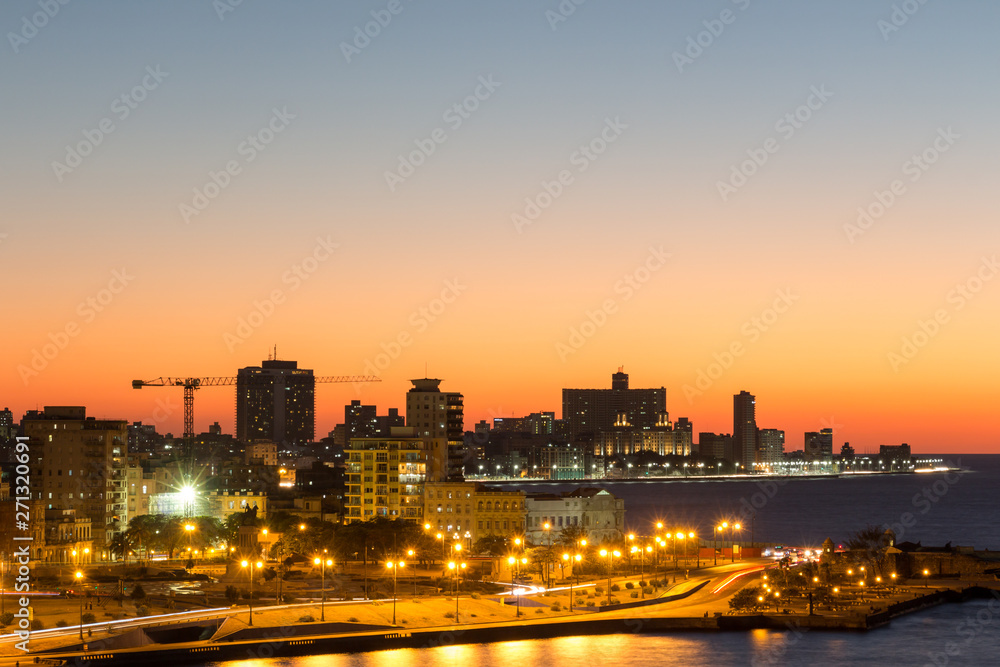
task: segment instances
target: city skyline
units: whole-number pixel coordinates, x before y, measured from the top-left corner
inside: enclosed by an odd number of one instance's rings
[[[994,118],[999,93],[983,83],[1000,6],[973,0],[900,12],[891,0],[795,7],[738,0],[694,5],[576,3],[507,3],[502,6],[373,2],[348,6],[308,2],[289,7],[225,2],[169,7],[148,3],[66,4],[37,21],[38,2],[11,2],[0,8],[5,41],[1,73],[13,94],[4,108],[2,174],[9,195],[0,237],[8,319],[0,401],[18,415],[45,405],[86,405],[91,415],[155,422],[160,432],[183,432],[180,391],[132,391],[134,378],[227,376],[266,357],[270,347],[323,375],[379,375],[379,384],[320,386],[316,392],[316,432],[327,433],[351,399],[402,410],[410,379],[431,375],[465,396],[466,429],[482,419],[558,409],[563,387],[604,387],[609,370],[624,365],[636,387],[666,387],[668,412],[691,419],[697,431],[731,431],[731,397],[743,388],[762,398],[756,423],[797,435],[830,427],[860,452],[906,441],[920,453],[998,452],[992,416],[1000,360],[991,343],[1000,322],[996,213],[991,177],[1000,137]],[[196,431],[218,421],[230,429],[233,397],[228,389],[205,389],[196,395]]]

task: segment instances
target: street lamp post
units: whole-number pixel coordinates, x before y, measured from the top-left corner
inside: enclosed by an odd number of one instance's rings
[[[244,559],[240,565],[245,568],[249,567],[250,582],[249,609],[249,620],[248,625],[253,627],[253,620],[252,616],[253,612],[252,606],[253,604],[253,580],[254,568],[259,569],[263,567],[263,563],[260,561],[253,563]]]
[[[326,559],[319,557],[313,559],[314,565],[319,565],[321,568],[321,621],[325,621],[325,568],[328,566],[332,566],[333,562],[332,559]]]
[[[724,522],[720,525],[716,526],[716,529],[714,533],[714,540],[713,538],[714,547],[713,564],[716,565],[718,561],[717,556],[718,556],[717,545],[718,538],[728,526],[728,522]],[[723,548],[724,546],[724,540],[723,542]]]
[[[449,569],[454,570],[455,574],[454,586],[456,607],[455,618],[456,623],[460,623],[459,616],[459,590],[458,581],[461,571],[466,568],[466,562],[460,562],[450,561],[448,564]]]
[[[84,598],[82,588],[78,593],[80,596],[80,612],[79,635],[81,643],[84,641],[83,632],[83,604]],[[83,573],[82,571],[75,571],[75,577],[79,588],[82,583]]]
[[[674,552],[675,570],[680,568],[679,567],[677,549],[677,542],[684,539],[684,533],[679,531],[673,536],[675,538],[673,544]]]
[[[414,597],[418,596],[417,595],[416,578],[416,568],[415,565],[412,569],[412,581],[413,585]],[[407,552],[408,559],[409,557],[412,563],[415,558],[415,550],[409,549]]]
[[[551,554],[551,523],[545,522],[543,525],[543,530],[545,531],[547,539],[547,549],[545,559],[545,573],[542,580],[547,580],[546,587],[551,588],[550,560]]]
[[[393,618],[392,623],[396,626],[396,608],[397,586],[397,575],[398,569],[405,566],[405,562],[401,561],[394,561],[386,563],[387,568],[391,570],[393,574]]]
[[[735,531],[741,530],[741,524],[736,523],[731,526],[731,562],[735,562]]]
[[[603,557],[607,556],[609,564],[608,567],[608,604],[610,607],[611,601],[611,583],[613,564],[613,557],[620,557],[622,552],[602,549],[599,554]]]
[[[512,594],[515,595],[516,601],[516,617],[520,617],[520,595],[515,588],[515,567],[518,573],[520,572],[520,566],[523,564],[527,564],[527,558],[523,557],[519,559],[511,555],[508,559],[508,563],[511,568],[511,576]]]

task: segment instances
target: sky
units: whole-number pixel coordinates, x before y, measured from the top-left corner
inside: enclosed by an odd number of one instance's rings
[[[0,238],[4,309],[0,402],[16,413],[46,405],[86,405],[91,415],[156,423],[159,432],[183,431],[179,389],[131,389],[133,378],[229,376],[276,353],[322,375],[379,375],[380,383],[317,386],[317,437],[334,428],[349,400],[402,409],[410,379],[427,375],[465,396],[467,429],[480,419],[561,410],[562,387],[610,387],[610,375],[622,365],[636,387],[666,387],[669,416],[691,418],[695,431],[732,432],[732,395],[744,389],[756,395],[758,426],[786,430],[787,450],[802,448],[802,433],[828,427],[860,452],[907,441],[916,452],[998,452],[993,418],[1000,361],[994,346],[1000,318],[996,162],[1000,5],[988,1],[848,0],[836,3],[742,0],[673,3],[594,0],[486,3],[376,0],[363,2],[73,2],[12,0],[1,5],[0,179],[4,183]],[[216,421],[232,433],[235,394],[223,386],[197,392],[196,431]]]

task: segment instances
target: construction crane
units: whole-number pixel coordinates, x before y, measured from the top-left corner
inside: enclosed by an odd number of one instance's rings
[[[136,380],[131,381],[133,389],[140,389],[144,387],[155,387],[178,386],[183,387],[184,413],[184,439],[194,438],[194,391],[202,387],[215,386],[230,386],[238,384],[238,377],[190,377],[186,378],[166,377],[160,377],[150,381]],[[382,381],[376,376],[320,376],[315,378],[315,383],[365,383]]]

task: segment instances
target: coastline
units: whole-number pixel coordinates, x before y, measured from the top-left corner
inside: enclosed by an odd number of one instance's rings
[[[998,585],[973,584],[965,587],[937,589],[892,604],[876,612],[840,617],[785,613],[671,617],[630,613],[626,610],[598,612],[602,617],[575,617],[465,625],[451,625],[409,630],[404,628],[350,633],[300,635],[289,633],[289,628],[269,628],[270,632],[265,638],[227,642],[193,642],[184,644],[103,651],[64,651],[36,654],[43,661],[85,662],[92,665],[161,664],[177,665],[241,659],[357,653],[405,648],[431,648],[447,645],[604,634],[743,632],[764,629],[783,631],[820,630],[831,632],[864,632],[890,625],[892,619],[946,603],[960,603],[975,599],[1000,599]]]

